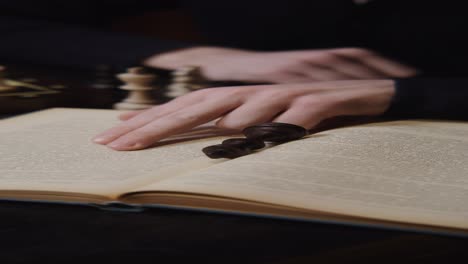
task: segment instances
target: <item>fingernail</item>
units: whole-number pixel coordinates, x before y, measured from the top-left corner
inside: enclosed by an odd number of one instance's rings
[[[143,147],[143,145],[142,144],[137,142],[138,143],[126,143],[118,142],[114,141],[107,145],[109,147],[113,149],[120,150],[128,150],[139,149]]]
[[[103,144],[107,143],[111,138],[110,136],[98,136],[94,138],[93,137],[93,142]]]

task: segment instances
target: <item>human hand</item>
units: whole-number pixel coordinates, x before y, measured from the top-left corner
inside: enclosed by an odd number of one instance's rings
[[[273,52],[259,52],[235,49],[212,47],[198,47],[152,56],[143,63],[148,66],[171,69],[183,66],[199,66],[207,79],[215,81],[237,81],[263,83],[298,83],[318,81],[365,79],[378,79],[408,77],[415,75],[418,70],[383,57],[369,50],[358,48],[346,48],[315,50]]]
[[[177,98],[165,104],[156,106],[145,111],[131,112],[121,116],[122,123],[100,134],[94,138],[94,142],[105,145],[116,150],[136,150],[148,147],[160,140],[175,134],[184,132],[199,125],[218,119],[216,125],[222,128],[235,129],[240,130],[248,126],[265,122],[278,122],[295,124],[310,129],[326,119],[339,116],[375,116],[383,113],[388,107],[395,91],[394,82],[390,80],[357,80],[353,81],[335,81],[299,84],[263,85],[211,88],[196,91]]]

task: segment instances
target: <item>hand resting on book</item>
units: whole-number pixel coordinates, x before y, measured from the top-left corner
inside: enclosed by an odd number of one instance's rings
[[[217,119],[216,125],[223,128],[240,130],[251,125],[267,122],[278,122],[294,124],[307,129],[311,129],[325,119],[340,116],[376,116],[382,114],[389,106],[395,91],[394,82],[390,80],[353,80],[349,81],[336,81],[296,84],[259,85],[249,86],[211,88],[200,90],[177,98],[165,104],[156,106],[144,111],[128,113],[121,116],[122,123],[101,133],[94,138],[94,142],[105,145],[116,150],[136,150],[148,147],[169,136],[186,131],[201,124]]]

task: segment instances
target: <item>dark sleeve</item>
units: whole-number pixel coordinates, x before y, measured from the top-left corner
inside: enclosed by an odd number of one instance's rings
[[[191,46],[191,44],[153,38],[110,31],[106,24],[117,16],[123,16],[128,14],[122,11],[115,11],[111,8],[106,12],[102,12],[102,6],[92,6],[89,1],[60,1],[70,6],[66,8],[62,6],[58,8],[52,4],[48,9],[39,5],[34,13],[34,6],[25,7],[26,11],[18,9],[18,5],[4,4],[17,1],[0,1],[0,31],[2,35],[0,43],[0,60],[24,63],[44,64],[88,68],[103,64],[111,65],[117,68],[122,68],[137,64],[149,56],[166,51]],[[123,1],[115,1],[120,2],[120,7],[125,7]],[[129,6],[135,6],[131,1]],[[138,10],[130,10],[134,13]],[[43,4],[43,1],[36,1]]]
[[[406,79],[399,79],[395,81],[396,85],[396,93],[390,107],[383,116],[393,118],[420,118],[443,119],[468,120],[468,78],[449,78],[445,79],[431,78],[410,78]]]

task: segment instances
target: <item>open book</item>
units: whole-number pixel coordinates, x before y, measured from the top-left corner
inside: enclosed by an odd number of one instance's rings
[[[310,135],[303,139],[264,149],[253,154],[234,159],[211,160],[200,151],[208,145],[218,144],[227,137],[209,127],[200,127],[190,132],[166,140],[149,149],[122,153],[91,142],[93,136],[117,123],[117,110],[63,109],[57,108],[0,120],[0,199],[53,201],[104,204],[116,201],[129,204],[146,205],[164,205],[315,219],[347,221],[357,223],[384,224],[468,232],[468,123],[433,121],[393,121],[338,128]]]

